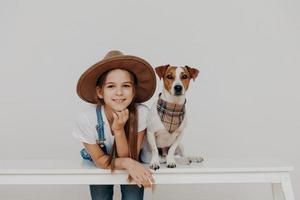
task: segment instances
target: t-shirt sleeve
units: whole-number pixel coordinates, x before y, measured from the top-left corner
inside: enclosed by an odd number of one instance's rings
[[[138,132],[142,131],[147,128],[147,124],[146,122],[149,110],[149,109],[146,105],[142,104],[139,104],[137,108],[139,118],[138,121]]]
[[[83,142],[90,144],[96,144],[96,139],[97,139],[94,134],[94,130],[92,130],[96,127],[93,128],[90,121],[89,121],[87,116],[83,113],[81,113],[77,118],[75,125],[72,132],[73,136],[80,141]]]

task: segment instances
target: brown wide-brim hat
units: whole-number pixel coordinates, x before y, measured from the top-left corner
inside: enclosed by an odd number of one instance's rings
[[[96,63],[87,69],[81,76],[77,84],[77,93],[81,99],[90,103],[97,104],[96,87],[97,81],[100,76],[107,71],[113,69],[123,69],[127,70],[131,72],[135,75],[137,79],[136,92],[136,102],[140,103],[149,100],[153,95],[155,91],[156,87],[156,77],[155,73],[153,69],[149,63],[143,59],[138,57],[129,55],[125,55],[119,51],[111,51],[106,54],[103,60]]]

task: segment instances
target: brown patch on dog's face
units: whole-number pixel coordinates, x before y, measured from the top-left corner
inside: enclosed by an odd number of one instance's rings
[[[198,76],[199,70],[198,70],[194,68],[188,67],[190,66],[184,66],[186,67],[182,67],[183,71],[180,76],[181,76],[181,80],[183,85],[184,85],[185,90],[186,92],[189,86],[190,81],[192,78],[194,82],[197,76]]]
[[[176,77],[176,67],[168,65],[163,65],[165,66],[160,66],[155,68],[155,70],[161,80],[163,77],[164,88],[170,92],[171,93],[172,86],[174,81]]]
[[[180,79],[184,88],[185,88],[185,91],[189,90],[188,89],[191,78],[192,78],[189,72],[186,67],[180,67],[182,68],[182,72],[180,72]]]

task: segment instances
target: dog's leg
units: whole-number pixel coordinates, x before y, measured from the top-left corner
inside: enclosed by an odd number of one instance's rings
[[[176,139],[169,149],[167,157],[167,167],[170,168],[174,168],[176,167],[176,163],[174,157],[175,151],[177,148],[182,138],[183,134],[182,132],[181,132]]]
[[[180,143],[175,151],[175,155],[179,155],[181,157],[177,158],[176,159],[176,163],[179,163],[183,165],[188,165],[192,163],[200,163],[204,161],[204,159],[202,157],[198,156],[186,156],[184,152],[184,148],[182,144]]]
[[[160,168],[159,163],[159,155],[158,150],[155,139],[155,133],[151,132],[148,132],[147,135],[147,139],[150,146],[151,151],[152,153],[152,157],[150,163],[150,168],[155,170]]]
[[[187,165],[191,164],[192,160],[191,162],[190,158],[185,156],[184,152],[184,148],[182,144],[180,143],[176,149],[175,152],[175,159],[176,163],[178,163],[182,165]]]
[[[180,143],[176,149],[175,151],[175,155],[180,155],[178,156],[184,157],[184,149],[182,144]]]
[[[184,155],[184,149],[182,144],[180,142],[179,144],[175,151],[174,158],[176,162],[177,163],[181,165],[189,165],[191,163],[190,160],[187,159]]]

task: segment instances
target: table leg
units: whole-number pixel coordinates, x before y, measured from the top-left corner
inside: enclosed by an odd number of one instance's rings
[[[273,200],[284,200],[283,192],[282,188],[281,183],[272,183],[272,190]]]
[[[289,174],[285,179],[286,180],[283,180],[281,184],[282,186],[283,193],[285,198],[285,200],[295,200],[295,199],[292,186]]]
[[[290,177],[291,176],[287,175],[282,178],[281,183],[272,183],[272,188],[273,200],[295,200],[294,194],[293,191],[291,182]]]

